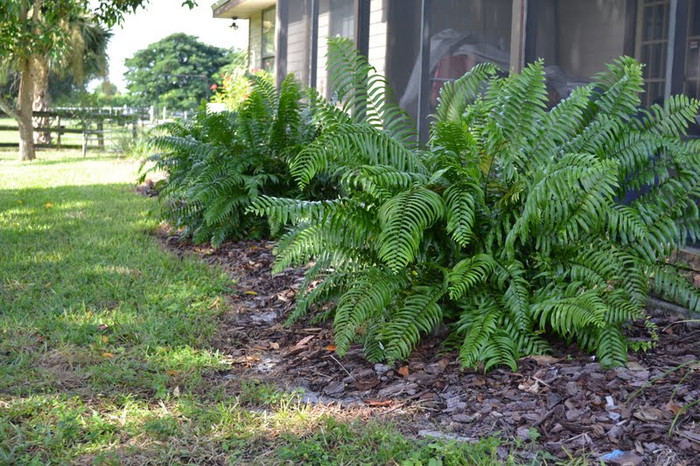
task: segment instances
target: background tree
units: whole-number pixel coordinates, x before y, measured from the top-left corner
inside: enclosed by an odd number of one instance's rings
[[[85,82],[89,79],[106,76],[108,69],[107,45],[112,34],[92,15],[84,14],[75,16],[66,21],[62,25],[66,32],[68,41],[66,53],[59,57],[43,57],[36,60],[33,106],[33,111],[48,111],[56,91],[71,93],[75,90],[84,90]],[[34,127],[46,127],[49,123],[49,118],[44,116],[33,117]],[[50,132],[40,132],[35,139],[37,143],[51,143]]]
[[[131,58],[126,60],[127,71],[125,75],[127,88],[137,101],[144,105],[158,104],[177,110],[188,110],[195,109],[201,100],[207,98],[213,75],[223,67],[231,62],[230,52],[225,49],[202,43],[196,37],[182,33],[176,33],[150,45],[146,48],[139,51]]]
[[[3,0],[0,4],[0,81],[5,81],[16,72],[19,76],[16,101],[8,99],[6,95],[0,95],[0,110],[17,120],[20,135],[19,156],[21,160],[31,160],[35,158],[32,122],[32,112],[34,88],[38,61],[65,56],[69,44],[68,35],[63,25],[78,16],[93,11],[98,20],[109,27],[120,21],[125,13],[132,12],[147,3],[147,0],[100,0],[96,2],[88,0]],[[193,6],[195,2],[191,0],[186,0],[183,5]]]

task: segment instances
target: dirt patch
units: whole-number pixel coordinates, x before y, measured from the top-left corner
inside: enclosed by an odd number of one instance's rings
[[[68,346],[64,348],[52,350],[42,354],[39,359],[38,364],[39,370],[47,376],[52,386],[59,387],[63,390],[71,390],[76,391],[84,390],[86,386],[86,379],[75,370],[77,366],[83,366],[94,362],[83,352],[76,348]]]
[[[428,338],[403,365],[372,364],[363,358],[361,348],[354,346],[342,360],[333,351],[332,332],[328,323],[316,325],[307,321],[288,329],[282,325],[292,307],[303,278],[303,270],[288,270],[277,276],[270,275],[274,242],[254,241],[227,243],[218,249],[183,244],[162,233],[166,245],[182,254],[194,252],[208,262],[222,265],[237,281],[237,293],[230,298],[231,310],[222,317],[217,347],[231,357],[232,371],[212,375],[213,382],[223,384],[248,378],[274,383],[288,390],[302,388],[304,400],[310,403],[331,403],[351,409],[369,410],[376,416],[400,416],[400,427],[409,435],[467,440],[495,434],[510,442],[523,459],[531,458],[536,450],[543,450],[561,459],[581,453],[610,464],[700,465],[700,411],[693,404],[700,399],[699,326],[682,322],[679,317],[655,313],[654,322],[661,328],[658,347],[646,353],[631,353],[629,366],[606,371],[590,356],[560,344],[553,355],[522,359],[517,373],[501,368],[486,374],[460,368],[455,353],[442,353],[440,337]]]

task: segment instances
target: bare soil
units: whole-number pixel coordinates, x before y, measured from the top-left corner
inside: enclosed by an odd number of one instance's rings
[[[543,450],[560,459],[583,455],[593,461],[604,460],[606,464],[700,465],[700,410],[697,404],[700,397],[700,326],[682,321],[683,316],[665,314],[649,309],[660,331],[658,347],[645,353],[632,353],[627,367],[604,371],[592,356],[558,343],[553,355],[523,358],[517,372],[499,368],[486,374],[460,368],[456,353],[443,350],[441,336],[428,337],[406,362],[392,366],[365,361],[359,345],[341,359],[335,354],[330,323],[314,324],[308,319],[287,329],[283,324],[292,308],[303,277],[303,270],[293,268],[273,277],[270,273],[274,243],[262,241],[228,242],[218,249],[184,244],[169,232],[161,232],[164,243],[179,254],[193,253],[226,269],[236,281],[236,293],[230,296],[230,310],[222,317],[217,347],[231,358],[232,370],[211,375],[212,382],[222,384],[252,379],[274,384],[286,390],[302,389],[304,401],[315,404],[329,403],[347,410],[361,410],[373,417],[392,418],[408,436],[453,438],[464,441],[490,435],[500,435],[509,450],[527,461]]]

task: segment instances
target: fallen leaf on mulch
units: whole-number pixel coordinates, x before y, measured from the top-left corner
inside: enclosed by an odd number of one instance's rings
[[[409,367],[406,365],[398,369],[398,373],[403,376],[405,377],[409,375]]]
[[[391,405],[393,402],[393,400],[379,400],[367,399],[362,401],[370,407],[385,407]]]
[[[208,375],[214,379],[259,379],[286,388],[303,387],[307,403],[336,402],[351,409],[374,409],[385,407],[409,406],[407,413],[400,414],[402,429],[411,434],[434,430],[436,425],[451,438],[479,438],[499,431],[504,438],[519,438],[532,442],[533,450],[543,450],[563,461],[577,452],[596,459],[609,452],[632,453],[630,465],[642,458],[642,464],[691,464],[700,454],[700,411],[691,404],[700,397],[700,364],[690,362],[699,360],[700,328],[678,322],[671,333],[660,332],[658,346],[646,352],[631,353],[629,365],[609,371],[575,347],[555,342],[552,355],[521,358],[517,373],[499,367],[485,375],[476,370],[460,368],[457,354],[443,348],[444,334],[425,337],[405,364],[410,368],[408,376],[390,365],[367,362],[359,345],[350,348],[343,359],[336,359],[330,352],[335,350],[331,321],[319,325],[309,316],[291,328],[281,325],[294,307],[295,296],[304,281],[303,268],[289,268],[274,276],[270,273],[274,243],[246,241],[226,243],[216,250],[167,241],[166,245],[182,255],[195,251],[205,262],[215,263],[230,273],[239,293],[220,302],[231,309],[220,317],[217,347],[234,365],[230,371]],[[660,329],[675,321],[650,309],[651,321]],[[630,337],[645,335],[646,330],[642,322],[630,324]],[[667,434],[675,414],[679,414],[672,437]],[[324,312],[330,307],[321,303],[314,312]],[[254,290],[258,295],[245,295],[244,290]]]
[[[295,347],[302,347],[304,346],[314,338],[314,335],[310,335],[306,337],[305,337],[296,343]]]
[[[533,360],[540,366],[549,366],[560,361],[562,359],[547,355],[533,355],[525,358],[525,359],[529,359]]]
[[[633,416],[640,420],[649,422],[662,420],[664,418],[664,414],[660,409],[648,406],[644,406],[637,409],[633,414]]]
[[[669,402],[665,407],[675,415],[677,415],[682,411],[683,407],[683,406],[677,404],[672,402]]]

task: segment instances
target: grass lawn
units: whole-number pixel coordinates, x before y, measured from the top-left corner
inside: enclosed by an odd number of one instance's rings
[[[0,143],[15,143],[19,140],[18,130],[11,131],[5,130],[0,130]],[[15,120],[10,118],[0,118],[0,126],[10,126],[17,127],[17,124]]]
[[[295,395],[282,393],[253,381],[242,381],[235,393],[215,382],[212,373],[229,368],[225,357],[212,349],[217,319],[232,288],[229,276],[194,259],[180,259],[162,248],[150,234],[158,225],[150,213],[155,201],[134,194],[135,165],[108,155],[83,157],[77,152],[39,152],[37,161],[30,163],[15,162],[15,152],[0,152],[0,464],[171,464],[175,463],[344,464],[488,464],[494,461],[498,439],[486,439],[475,445],[408,440],[390,425],[333,417],[333,409],[303,405]]]

